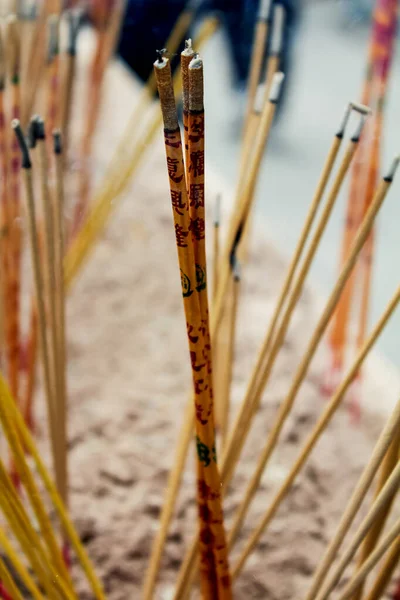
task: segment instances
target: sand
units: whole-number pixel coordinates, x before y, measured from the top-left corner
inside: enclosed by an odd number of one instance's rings
[[[70,502],[72,516],[111,600],[139,598],[168,476],[190,386],[189,364],[170,205],[162,146],[159,139],[148,154],[147,163],[132,183],[107,230],[71,292],[68,305],[68,342],[70,414],[69,428]],[[340,410],[333,421],[235,585],[235,599],[269,598],[282,600],[303,597],[311,575],[339,519],[342,510],[378,435],[383,421],[364,412],[359,426],[352,425],[347,410]],[[268,323],[287,264],[278,251],[268,243],[263,229],[258,223],[244,275],[240,304],[236,361],[234,371],[232,416],[236,411]],[[306,287],[297,309],[225,503],[227,526],[252,472],[252,468],[318,317],[320,302],[310,287]],[[319,388],[326,364],[326,349],[322,348],[308,373],[240,537],[233,556],[258,521],[326,401],[320,395]],[[196,528],[195,483],[192,451],[161,565],[156,598],[171,599],[179,564]],[[104,144],[95,165],[97,176],[101,175],[108,158],[108,139],[99,137]],[[42,448],[46,449],[42,402],[37,411]],[[75,569],[80,599],[91,597],[79,572]],[[210,204],[219,190],[209,169],[208,190]],[[125,110],[129,105],[131,96],[125,95]]]

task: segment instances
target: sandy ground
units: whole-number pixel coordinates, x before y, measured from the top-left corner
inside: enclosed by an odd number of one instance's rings
[[[159,514],[190,384],[189,365],[163,149],[158,141],[148,154],[148,161],[129,189],[110,226],[71,293],[68,308],[68,346],[70,406],[69,440],[71,504],[72,516],[103,581],[109,600],[138,599]],[[336,416],[262,541],[235,585],[235,598],[267,598],[283,600],[303,596],[313,571],[376,439],[382,420],[370,418],[366,412],[359,427],[352,426],[345,409]],[[239,405],[261,341],[266,329],[286,266],[278,252],[256,230],[248,267],[244,271],[243,292],[240,301],[237,353],[234,376],[232,416]],[[227,524],[239,501],[277,409],[289,387],[291,379],[317,318],[319,303],[313,292],[306,288],[301,299],[225,504]],[[238,546],[256,524],[325,403],[318,391],[325,362],[323,348],[306,378],[244,528]],[[195,480],[191,455],[162,562],[156,598],[171,598],[178,568],[196,525]],[[96,163],[97,176],[101,174],[113,140],[102,137],[102,156]],[[112,107],[115,114],[131,105],[131,97],[122,95]],[[89,598],[84,582],[76,572],[81,599]],[[209,198],[214,198],[216,191],[209,176]]]

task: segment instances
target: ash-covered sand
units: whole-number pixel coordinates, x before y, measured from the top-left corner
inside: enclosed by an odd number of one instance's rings
[[[72,290],[68,306],[68,344],[70,409],[69,438],[71,514],[111,600],[138,599],[169,475],[190,386],[189,363],[169,195],[162,147],[159,140],[148,154],[148,160],[129,189],[106,232]],[[283,600],[303,597],[312,573],[330,537],[361,470],[370,453],[382,422],[364,415],[359,427],[352,426],[346,409],[336,415],[259,546],[234,586],[236,599],[267,598]],[[276,250],[267,243],[261,227],[255,233],[240,299],[232,413],[233,417],[242,399],[250,372],[269,321],[286,265]],[[279,405],[283,399],[318,316],[320,306],[308,288],[299,303],[287,337],[225,503],[226,526],[240,500]],[[318,390],[325,364],[323,351],[310,369],[250,513],[234,554],[259,519],[325,404]],[[180,562],[196,528],[194,449],[193,447],[161,566],[156,598],[171,598]],[[81,599],[90,598],[83,577],[75,570]],[[222,190],[213,188],[209,177],[209,199]],[[101,174],[107,159],[100,159],[96,167]]]

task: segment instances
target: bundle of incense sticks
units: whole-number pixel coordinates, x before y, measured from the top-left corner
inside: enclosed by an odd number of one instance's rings
[[[0,141],[10,139],[10,157],[1,155],[1,170],[14,185],[12,206],[6,193],[2,197],[3,227],[1,273],[9,285],[22,241],[7,228],[22,189],[25,199],[35,293],[31,316],[40,338],[44,384],[55,477],[54,484],[35,445],[11,383],[0,374],[0,423],[12,457],[12,479],[0,456],[0,508],[8,527],[0,530],[0,545],[8,561],[0,557],[0,597],[21,599],[25,588],[33,598],[73,599],[78,597],[69,569],[69,548],[75,553],[96,599],[106,597],[68,515],[68,484],[66,455],[65,292],[112,211],[106,202],[120,194],[139,162],[138,156],[163,123],[166,160],[192,376],[192,386],[157,534],[144,583],[143,598],[153,598],[161,559],[189,446],[194,435],[197,452],[196,489],[199,523],[198,532],[185,557],[176,582],[175,599],[187,598],[198,574],[202,598],[232,598],[232,580],[238,577],[330,422],[375,343],[398,306],[400,294],[398,286],[369,335],[360,344],[357,356],[331,395],[289,471],[230,569],[230,555],[254,497],[261,492],[260,480],[280,440],[282,429],[297,399],[303,381],[357,263],[367,244],[396,172],[400,158],[396,158],[376,185],[358,226],[341,269],[272,423],[239,506],[227,528],[223,515],[223,500],[255,418],[341,187],[357,154],[364,129],[371,118],[368,106],[350,102],[334,134],[280,292],[238,412],[232,424],[229,415],[229,393],[233,368],[240,269],[245,269],[252,211],[261,163],[268,141],[283,79],[278,70],[284,13],[279,2],[271,13],[268,1],[260,5],[249,87],[249,101],[235,203],[225,241],[219,238],[220,214],[215,217],[215,258],[213,301],[209,312],[207,288],[206,231],[204,71],[203,61],[189,39],[181,56],[181,73],[172,78],[169,61],[162,50],[154,64],[154,76],[142,96],[148,101],[149,87],[157,85],[162,113],[150,117],[145,134],[129,146],[128,158],[122,168],[116,164],[121,148],[112,162],[105,188],[87,217],[64,268],[65,224],[63,220],[65,169],[63,137],[58,129],[50,136],[45,122],[37,116],[31,119],[26,137],[18,119],[13,118],[13,133],[0,127]],[[359,551],[356,569],[339,593],[339,598],[362,597],[365,580],[381,559],[385,557],[367,597],[377,599],[390,582],[400,557],[399,541],[400,522],[386,526],[399,483],[400,401],[385,425],[313,577],[306,600],[328,598],[349,568],[354,555]],[[58,22],[54,16],[48,22],[51,46],[46,80],[49,90],[61,88],[56,57]],[[376,490],[370,506],[337,563],[333,564],[376,474]],[[220,369],[220,357],[213,361],[212,349],[225,327],[228,337],[227,370]],[[50,93],[45,110],[52,124],[68,121],[69,107],[61,109]],[[14,52],[12,85],[17,87],[18,39],[15,19],[9,20],[9,39]],[[217,463],[214,405],[219,409],[222,457]],[[174,97],[181,88],[183,99],[183,145]],[[339,160],[351,113],[359,119]],[[207,39],[215,29],[215,22],[207,22],[197,41]],[[74,65],[72,59],[64,83],[71,92]],[[20,89],[11,88],[15,117]],[[214,395],[214,380],[221,378],[221,396]],[[263,62],[269,29],[271,55]],[[49,187],[50,165],[54,165],[55,187]],[[177,22],[177,31],[191,14],[189,9]],[[48,500],[60,523],[50,521]],[[3,294],[3,302],[13,305],[16,297]],[[72,39],[76,39],[76,29],[70,29]],[[6,340],[16,337],[6,330]],[[4,86],[0,88],[0,110]]]
[[[384,111],[392,60],[394,54],[397,28],[398,8],[396,0],[376,0],[372,22],[371,38],[369,46],[366,73],[361,102],[370,106],[373,111],[373,115],[362,138],[360,150],[353,168],[341,253],[341,265],[347,258],[349,249],[358,227],[371,202],[378,177],[382,142],[384,129]],[[340,377],[345,364],[346,354],[350,341],[350,315],[355,303],[359,306],[355,345],[359,348],[364,341],[367,328],[372,279],[375,234],[373,228],[361,257],[357,268],[347,284],[345,291],[335,313],[330,331],[331,363],[322,390],[329,395]],[[360,414],[360,386],[353,386],[353,396],[351,402],[351,411],[354,418],[358,419]],[[361,372],[356,379],[360,379]]]
[[[4,367],[13,396],[22,408],[26,422],[34,428],[33,403],[39,336],[39,324],[37,304],[33,293],[28,327],[24,326],[24,317],[21,311],[21,298],[29,284],[21,269],[21,259],[27,241],[21,232],[21,195],[19,150],[15,138],[6,127],[6,123],[16,118],[26,127],[35,108],[46,117],[47,155],[42,148],[43,144],[38,142],[37,158],[42,174],[42,195],[48,209],[52,208],[52,196],[57,196],[54,183],[58,160],[52,150],[52,130],[59,127],[63,132],[63,152],[64,168],[67,172],[66,149],[69,142],[76,66],[77,40],[82,11],[78,8],[62,14],[59,2],[46,2],[38,6],[29,2],[22,2],[16,15],[9,15],[0,29],[0,136],[1,140],[0,159],[3,185],[1,193],[1,215],[3,236],[1,246],[1,295],[7,316],[4,322],[4,334],[1,351]],[[124,3],[120,2],[113,6],[104,3],[104,16],[93,66],[99,72],[90,85],[96,106],[100,106],[102,82],[106,68],[114,48],[123,14]],[[42,282],[47,290],[45,306],[51,326],[53,351],[56,346],[56,312],[48,291],[55,287],[54,273],[52,279]],[[39,240],[44,262],[54,260],[48,252],[52,231],[45,231],[45,217],[38,222]],[[98,114],[92,105],[88,111],[90,118],[90,130],[84,134],[85,159],[82,164],[87,164],[91,138],[95,130]],[[97,65],[97,55],[101,55],[101,66]],[[65,33],[60,39],[60,30]]]

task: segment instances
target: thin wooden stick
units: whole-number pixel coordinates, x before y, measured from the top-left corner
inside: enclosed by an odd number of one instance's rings
[[[63,135],[64,155],[66,157],[70,133],[70,120],[74,87],[76,66],[77,39],[80,27],[80,17],[76,15],[73,11],[68,11],[68,43],[65,55],[63,73],[63,82],[62,86],[63,92],[61,100],[61,114],[60,118],[61,126],[61,130]]]
[[[202,271],[201,278],[194,260],[195,252],[190,232],[191,230],[197,243],[202,242],[197,233],[203,231],[198,222],[190,228],[188,206],[181,139],[177,117],[169,61],[161,56],[154,64],[164,123],[165,144],[179,263],[180,268],[190,354],[191,355],[193,384],[196,406],[196,428],[198,459],[198,503],[200,527],[199,541],[202,560],[200,569],[202,594],[206,598],[231,598],[229,567],[227,558],[221,501],[221,490],[219,474],[216,464],[211,379],[206,387],[208,366],[205,362],[200,364],[203,359],[205,347],[210,342],[201,318],[202,302],[199,296],[204,291]],[[193,105],[200,106],[201,100],[202,76],[200,59],[195,59],[192,70],[197,72],[191,74],[190,86],[193,91]],[[204,155],[196,154],[193,146],[189,148],[190,156],[190,170],[195,178],[202,178],[204,174]],[[205,130],[200,128],[195,134],[194,128],[189,127],[189,140],[191,144],[200,143]],[[201,248],[197,247],[198,256],[201,256]]]
[[[344,553],[340,558],[339,562],[335,567],[331,576],[323,587],[318,596],[318,600],[325,600],[336,586],[347,566],[349,565],[357,550],[376,521],[380,519],[387,510],[388,506],[393,500],[399,487],[400,479],[400,462],[398,462],[374,501],[366,516],[358,528],[352,539],[350,544]],[[368,556],[357,570],[361,569],[363,564],[368,560]],[[395,432],[394,442],[398,433],[399,432]]]
[[[371,588],[366,597],[366,600],[378,600],[383,597],[384,592],[387,587],[400,560],[400,536],[399,539],[392,545],[384,562],[376,577],[376,578]],[[362,588],[360,583],[360,585],[358,589]]]
[[[308,593],[306,597],[309,600],[316,597],[324,581],[335,556],[349,527],[353,520],[370,485],[392,440],[395,431],[400,423],[400,401],[396,406],[381,435],[376,445],[371,458],[364,470],[349,502],[343,514],[335,534],[323,556],[316,570]]]
[[[332,172],[339,150],[341,146],[351,110],[351,104],[346,109],[342,120],[333,140],[323,167],[319,181],[307,213],[302,230],[282,286],[275,310],[272,317],[268,333],[263,351],[263,356],[266,356],[274,337],[276,328],[284,306],[293,283],[293,280],[307,241],[309,237],[315,218],[328,182]]]
[[[47,42],[47,80],[45,89],[46,93],[46,102],[47,106],[46,119],[47,135],[51,134],[54,128],[59,126],[60,120],[60,76],[59,72],[60,68],[59,41],[59,19],[57,14],[51,14],[47,20],[48,39]]]
[[[233,571],[234,576],[239,574],[245,563],[247,557],[256,545],[275,515],[280,506],[318,441],[325,431],[331,420],[340,406],[358,371],[392,316],[400,301],[400,287],[398,287],[394,295],[376,325],[360,350],[353,364],[340,385],[324,409],[313,429],[306,440],[298,456],[259,524],[251,535]],[[235,524],[243,520],[244,514],[240,507],[235,515],[234,524],[230,532],[230,539],[235,540]],[[246,506],[244,500],[242,506]]]
[[[267,339],[264,343],[259,358],[248,387],[246,395],[230,436],[229,447],[231,449],[224,474],[232,473],[237,462],[246,437],[250,427],[252,419],[260,404],[263,391],[268,381],[291,320],[305,281],[323,233],[325,229],[340,189],[356,150],[364,121],[365,115],[361,115],[359,125],[349,144],[338,171],[300,269],[278,329],[264,365],[263,354],[264,348],[270,346]],[[270,443],[272,448],[287,413],[283,406],[290,407],[292,397],[294,398],[297,392],[294,382],[287,400],[280,410],[276,427],[271,432]],[[325,320],[330,313],[331,307],[340,295],[342,278],[339,278],[319,323],[322,329],[325,325]],[[315,334],[309,344],[310,356],[314,353],[320,339],[319,330],[315,330]],[[346,271],[343,271],[345,279],[353,262],[349,261]],[[308,359],[305,355],[302,365],[306,366]],[[300,366],[297,374],[299,378],[296,387],[300,382]]]
[[[0,556],[0,579],[2,587],[4,582],[6,590],[10,595],[11,600],[24,600],[16,584],[4,562]],[[1,592],[2,597],[4,598],[4,588]]]
[[[248,85],[248,90],[247,105],[245,117],[244,134],[246,133],[254,103],[257,88],[259,84],[262,67],[271,19],[271,0],[260,0],[258,8],[257,21],[256,20],[255,30]]]
[[[277,73],[274,77],[274,81],[269,98],[269,102],[265,105],[260,122],[259,128],[245,181],[239,192],[240,197],[237,201],[238,210],[233,214],[228,233],[224,251],[221,257],[219,284],[211,318],[211,338],[214,337],[223,315],[225,295],[230,278],[231,266],[231,258],[239,248],[242,234],[249,215],[254,197],[254,188],[263,156],[268,140],[278,100],[283,79],[283,73]]]
[[[302,360],[297,370],[288,394],[279,409],[277,417],[271,429],[265,446],[259,459],[256,471],[249,485],[247,492],[240,508],[229,541],[233,542],[251,502],[258,488],[262,475],[279,439],[280,434],[287,417],[291,410],[312,359],[325,331],[342,291],[360,253],[378,212],[383,202],[392,179],[383,179],[375,194],[371,207],[361,225],[349,253],[348,259],[344,265],[327,303],[323,313],[319,320]]]
[[[223,371],[224,379],[220,397],[221,411],[221,420],[219,424],[221,435],[221,448],[224,449],[228,435],[229,423],[230,403],[234,357],[236,334],[236,328],[238,301],[241,277],[240,272],[240,266],[239,261],[235,258],[232,275],[233,275],[231,299],[231,305],[226,312],[229,314],[229,321],[227,329],[226,351],[224,357],[225,368]]]
[[[262,393],[272,369],[274,362],[284,338],[293,312],[302,289],[305,279],[339,191],[356,149],[364,120],[363,114],[356,132],[350,142],[337,174],[327,201],[310,245],[301,270],[293,287],[290,299],[265,365],[265,348],[268,348],[271,340],[265,338],[247,387],[246,393],[231,430],[223,454],[221,464],[221,475],[224,487],[228,485],[250,429],[251,423],[261,401]],[[196,544],[193,543],[183,564],[178,578],[177,589],[175,595],[176,599],[183,597],[187,593],[190,582],[190,574],[186,573],[185,569],[193,570],[197,551]]]
[[[354,592],[365,579],[386,552],[391,548],[393,544],[398,538],[400,534],[400,520],[399,518],[386,535],[379,546],[377,547],[358,571],[351,579],[339,595],[337,600],[346,600],[351,597]]]
[[[102,587],[94,571],[90,561],[60,497],[56,487],[46,468],[30,433],[22,417],[20,412],[15,405],[2,376],[0,372],[0,396],[6,410],[6,414],[13,422],[18,433],[21,438],[21,442],[34,462],[38,473],[41,478],[63,527],[67,534],[83,568],[93,591],[94,595],[97,600],[106,600]],[[20,458],[26,465],[26,460],[24,454],[19,453]],[[0,409],[2,405],[0,402]]]
[[[13,395],[17,402],[19,401],[19,363],[20,341],[20,283],[21,249],[20,208],[20,191],[19,180],[20,172],[19,149],[13,137],[10,144],[9,187],[10,247],[10,287],[9,292],[10,330],[10,341],[11,345],[9,350],[10,366],[10,383]],[[11,110],[12,118],[19,118],[20,106],[20,87],[19,83],[20,71],[20,40],[17,19],[15,15],[10,15],[7,20],[6,36],[7,40],[11,102]]]
[[[221,196],[219,193],[216,198],[214,210],[213,229],[213,296],[215,299],[216,292],[218,285],[218,270],[220,251],[220,232],[221,210]]]
[[[45,388],[51,445],[55,470],[56,474],[58,470],[58,445],[56,424],[57,418],[52,387],[50,357],[46,331],[46,315],[45,304],[43,294],[43,281],[42,268],[40,263],[34,194],[32,176],[32,167],[28,149],[19,122],[14,119],[13,124],[14,131],[21,149],[22,157],[22,165],[26,194],[27,210],[31,251],[35,287],[39,321],[40,338]]]
[[[177,494],[180,487],[183,472],[187,457],[189,446],[193,439],[195,424],[195,420],[193,406],[193,399],[190,398],[184,414],[182,429],[180,433],[178,446],[172,468],[169,475],[166,493],[160,517],[159,528],[153,543],[152,549],[144,581],[142,594],[143,600],[151,600],[153,596],[162,555],[167,537],[169,524],[173,515]]]
[[[390,501],[385,509],[377,518],[368,532],[363,543],[358,561],[358,567],[360,567],[375,548],[383,530],[390,512],[394,499],[393,495],[391,503]],[[400,446],[400,426],[383,461],[375,494],[375,500],[398,463]],[[361,585],[354,595],[354,600],[361,600],[363,593],[363,589],[364,585]]]

